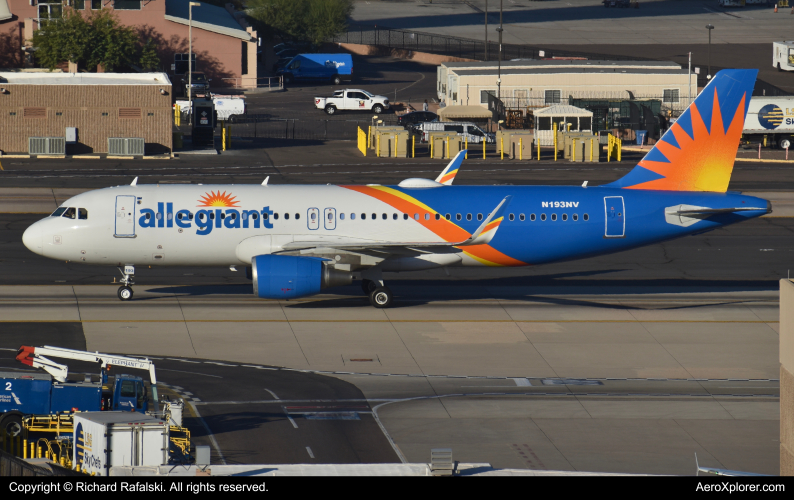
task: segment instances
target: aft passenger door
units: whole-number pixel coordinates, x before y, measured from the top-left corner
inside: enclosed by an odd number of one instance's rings
[[[309,208],[307,215],[307,222],[309,230],[315,230],[319,229],[319,218],[320,220],[319,210],[316,208]]]
[[[605,211],[605,237],[610,238],[618,238],[625,237],[625,209],[623,197],[616,196],[616,197],[604,197]]]
[[[135,207],[136,197],[127,195],[116,196],[115,219],[115,237],[135,238]]]
[[[326,230],[334,230],[336,227],[336,212],[335,208],[324,208],[324,226]]]

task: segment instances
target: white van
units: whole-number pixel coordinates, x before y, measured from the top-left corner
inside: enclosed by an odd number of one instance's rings
[[[787,71],[794,71],[794,42],[790,41],[785,41],[781,42],[773,42],[773,66],[777,68],[780,71],[786,70]]]
[[[424,122],[416,125],[414,129],[422,134],[421,141],[427,142],[429,132],[456,132],[464,140],[468,140],[469,143],[480,143],[484,141],[487,143],[495,143],[495,134],[485,131],[476,124],[469,122]]]

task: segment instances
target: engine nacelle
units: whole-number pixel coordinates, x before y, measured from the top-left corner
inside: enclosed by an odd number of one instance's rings
[[[349,285],[352,281],[352,273],[337,270],[330,266],[322,259],[314,257],[308,257],[277,255],[260,255],[252,258],[252,268],[253,290],[255,295],[261,298],[284,299],[303,297],[319,293],[321,289],[336,286]]]

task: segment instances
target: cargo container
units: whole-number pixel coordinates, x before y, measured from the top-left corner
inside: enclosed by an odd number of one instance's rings
[[[74,414],[73,455],[73,463],[79,466],[81,471],[100,476],[108,476],[110,467],[119,466],[155,466],[168,464],[169,455],[169,421],[138,413],[120,412],[91,412]]]

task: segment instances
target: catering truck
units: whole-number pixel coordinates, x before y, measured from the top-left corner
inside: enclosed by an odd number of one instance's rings
[[[780,42],[773,42],[773,67],[777,68],[780,71],[794,71],[794,41],[782,41]]]
[[[282,76],[285,85],[294,81],[319,80],[331,81],[336,85],[352,80],[353,72],[353,63],[351,54],[298,54],[290,61],[276,71],[276,76]]]
[[[755,96],[751,98],[745,122],[741,141],[741,145],[759,145],[787,149],[791,147],[794,136],[794,96],[770,97]]]

